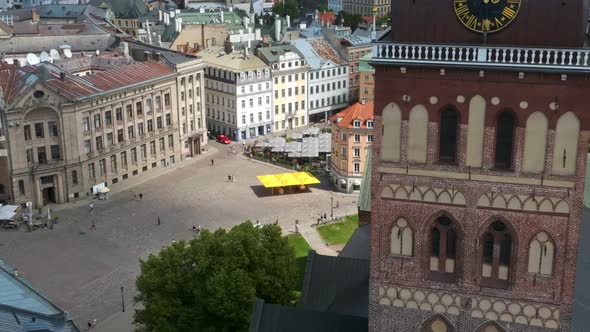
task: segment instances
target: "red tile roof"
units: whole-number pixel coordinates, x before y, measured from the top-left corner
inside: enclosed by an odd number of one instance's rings
[[[336,14],[333,12],[320,12],[318,16],[318,20],[322,23],[331,22],[329,23],[334,24],[336,19]]]
[[[18,66],[9,64],[0,63],[0,91],[3,95],[2,97],[6,103],[6,104],[10,104],[20,93],[24,91],[30,81],[26,79],[29,75],[25,72],[19,70]]]
[[[374,116],[374,101],[368,101],[363,104],[362,102],[358,102],[350,106],[344,110],[330,117],[330,121],[337,123],[337,126],[344,128],[353,128],[353,120],[361,120],[361,129],[367,129],[366,122],[368,120],[373,120]],[[338,119],[341,119],[338,123]]]

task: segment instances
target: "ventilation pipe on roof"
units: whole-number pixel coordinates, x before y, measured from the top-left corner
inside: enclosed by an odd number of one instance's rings
[[[170,18],[174,18],[176,13],[174,9],[172,9],[169,11],[170,17]]]
[[[160,61],[160,59],[161,53],[159,52],[155,52],[157,53],[154,53],[153,59],[156,61]]]
[[[151,52],[149,51],[144,51],[143,56],[143,60],[145,61],[149,61],[151,58]]]
[[[288,15],[286,15],[286,20],[287,28],[290,28],[290,16]]]
[[[163,17],[163,15],[162,10],[158,10],[159,21],[162,21]]]
[[[220,18],[222,24],[224,21],[224,12],[222,8],[220,8]]]
[[[275,21],[275,41],[279,41],[280,40],[281,32],[281,24],[279,16],[277,14]]]
[[[61,81],[65,81],[66,77],[66,76],[65,72],[60,72],[60,79]]]
[[[168,26],[170,24],[169,15],[168,13],[164,13],[163,16],[164,14],[164,22],[165,26]]]

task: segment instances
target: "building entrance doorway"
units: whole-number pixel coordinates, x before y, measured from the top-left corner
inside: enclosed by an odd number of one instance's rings
[[[55,187],[47,187],[42,189],[43,203],[43,205],[47,205],[53,203],[57,203]]]

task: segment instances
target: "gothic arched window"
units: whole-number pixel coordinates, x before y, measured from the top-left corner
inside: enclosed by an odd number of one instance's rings
[[[449,107],[442,111],[440,120],[439,143],[439,158],[441,162],[456,163],[456,156],[458,136],[458,122],[459,116],[457,111]]]
[[[482,254],[482,269],[481,267],[482,282],[485,286],[498,287],[502,287],[507,286],[510,276],[512,261],[512,251],[513,237],[507,225],[501,221],[494,221],[487,229],[481,238]]]
[[[513,165],[512,164],[513,155],[514,137],[515,121],[513,113],[507,111],[501,113],[498,118],[496,128],[495,160],[495,168],[500,169],[511,169]]]
[[[546,275],[552,275],[553,271],[553,265],[555,246],[546,232],[539,232],[531,241],[529,248],[529,257],[528,272]]]
[[[392,228],[391,233],[391,246],[390,251],[392,255],[407,256],[412,256],[413,252],[413,232],[408,223],[406,219],[400,217],[396,222]]]
[[[429,261],[429,269],[431,278],[443,281],[454,281],[457,270],[458,234],[456,226],[451,219],[445,216],[441,216],[435,221],[430,230]]]

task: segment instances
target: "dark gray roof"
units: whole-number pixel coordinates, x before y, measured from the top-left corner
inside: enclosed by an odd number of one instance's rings
[[[254,309],[249,332],[298,332],[302,331],[309,332],[361,332],[368,331],[368,319],[365,317],[357,317],[325,312],[321,312],[299,308],[265,303],[261,300],[257,300]]]
[[[117,18],[124,18],[137,19],[142,16],[149,12],[149,8],[145,2],[141,0],[90,0],[89,4],[101,8],[109,7],[113,12]]]
[[[368,291],[369,269],[369,260],[343,257],[321,256],[310,250],[307,263],[302,294],[297,307],[313,310],[362,317],[368,317]]]
[[[370,224],[366,224],[357,228],[353,234],[340,253],[338,257],[353,258],[360,259],[364,259],[368,260],[370,257],[370,250],[369,246],[370,234]]]
[[[185,54],[173,51],[165,48],[147,44],[138,41],[132,40],[128,40],[130,52],[135,49],[137,50],[155,52],[159,52],[162,58],[170,64],[173,65],[181,64],[190,61],[200,57]]]
[[[590,211],[585,205],[582,209],[578,249],[575,286],[574,296],[573,311],[571,327],[571,332],[585,332],[589,331],[590,323]]]

